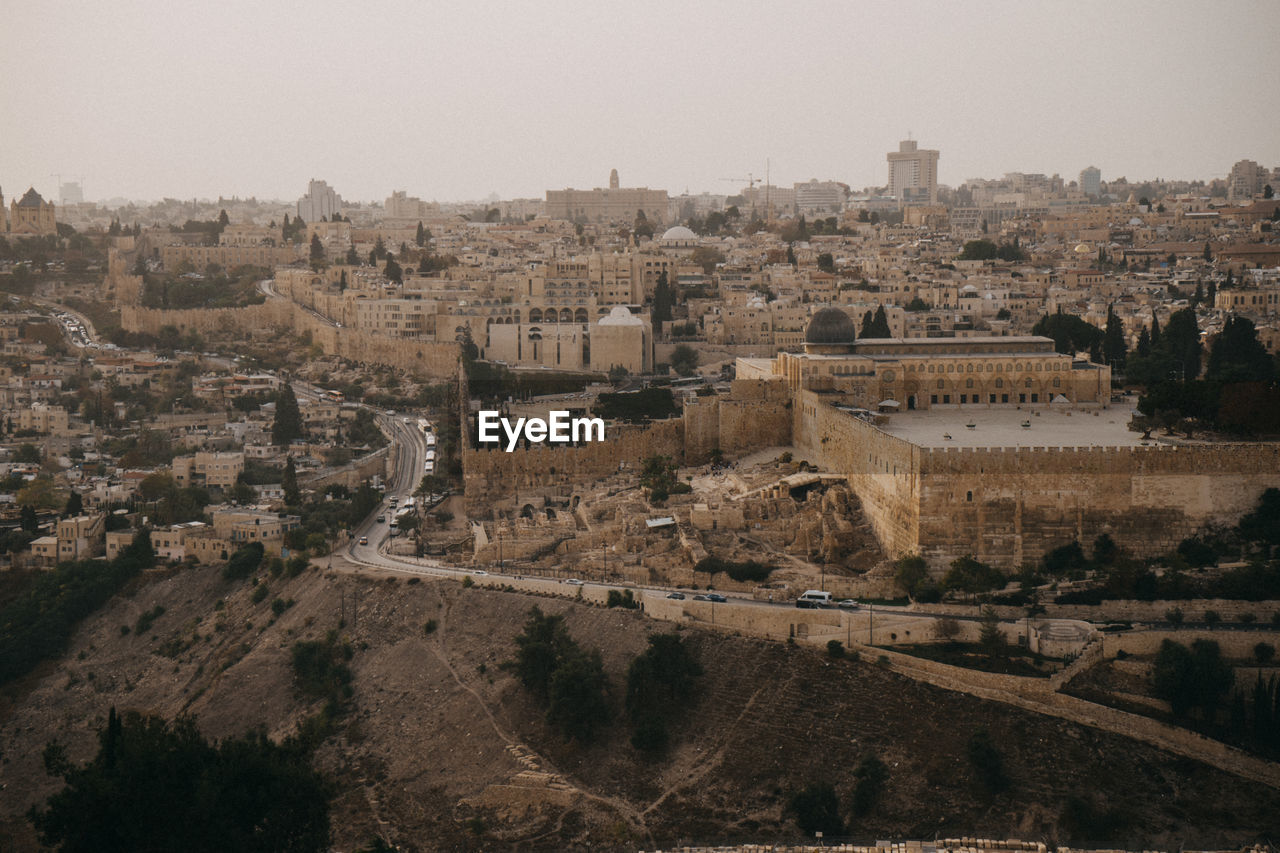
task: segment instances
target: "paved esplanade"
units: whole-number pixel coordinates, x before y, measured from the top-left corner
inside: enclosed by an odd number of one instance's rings
[[[1066,404],[1017,409],[1008,408],[954,407],[891,414],[879,428],[889,434],[923,447],[1068,447],[1139,446],[1144,443],[1142,433],[1129,430],[1128,425],[1136,410],[1132,403],[1120,403],[1105,409],[1069,409]],[[1153,437],[1147,444],[1157,443]]]

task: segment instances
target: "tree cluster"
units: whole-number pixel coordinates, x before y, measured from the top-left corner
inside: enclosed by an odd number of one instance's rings
[[[1016,236],[1012,243],[1003,243],[998,245],[993,241],[986,239],[971,240],[965,243],[956,259],[964,261],[974,261],[999,260],[1009,262],[1016,262],[1028,260],[1029,256],[1020,246]]]
[[[1184,717],[1197,708],[1204,719],[1212,719],[1214,713],[1229,693],[1234,682],[1234,670],[1222,657],[1218,642],[1202,639],[1193,641],[1190,648],[1167,638],[1162,643],[1153,665],[1152,678],[1155,695],[1169,702],[1175,716]]]
[[[97,610],[139,572],[155,565],[155,555],[151,545],[149,530],[143,529],[135,535],[130,545],[111,561],[91,560],[63,563],[50,572],[40,574],[25,592],[0,609],[0,685],[26,674],[39,662],[60,655],[80,621]]]
[[[758,582],[766,580],[775,568],[773,565],[759,562],[754,560],[739,561],[727,560],[710,554],[696,563],[693,568],[695,572],[707,573],[712,576],[721,572],[727,573],[730,578],[736,581]]]
[[[627,673],[626,710],[633,727],[632,745],[639,750],[652,753],[663,751],[669,742],[669,726],[687,707],[695,695],[697,680],[703,673],[702,668],[694,658],[687,644],[676,633],[650,635],[648,648],[632,660]]]
[[[215,744],[205,741],[192,717],[180,717],[173,722],[131,711],[120,717],[113,706],[99,734],[99,751],[92,761],[77,768],[66,759],[62,745],[52,741],[44,751],[46,771],[65,780],[67,786],[50,798],[45,809],[33,808],[28,814],[43,843],[67,851],[183,850],[198,853],[228,851],[322,851],[330,848],[329,785],[311,766],[309,752],[295,738],[276,745],[260,730]]]
[[[539,608],[533,607],[521,633],[515,637],[517,651],[515,659],[502,666],[515,674],[522,684],[545,709],[547,722],[569,739],[589,744],[596,734],[612,717],[607,680],[599,651],[582,649],[569,635],[562,615],[543,614]]]

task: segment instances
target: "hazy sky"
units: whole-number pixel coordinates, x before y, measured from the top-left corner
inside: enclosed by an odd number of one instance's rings
[[[774,183],[833,178],[858,188],[887,182],[885,156],[910,131],[923,147],[940,149],[939,180],[947,184],[1014,171],[1058,173],[1071,180],[1092,163],[1108,178],[1222,177],[1239,158],[1280,166],[1280,1],[1256,2],[746,2],[306,2],[99,2],[0,2],[0,185],[8,200],[31,185],[57,200],[55,173],[83,179],[87,199],[242,196],[295,200],[311,177],[324,178],[348,200],[382,200],[394,189],[436,200],[541,196],[547,188],[603,186],[615,166],[625,186],[733,193],[748,171],[762,177],[769,159]]]

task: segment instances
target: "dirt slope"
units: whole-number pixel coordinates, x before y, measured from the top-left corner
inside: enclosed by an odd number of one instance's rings
[[[86,759],[97,748],[92,734],[112,705],[164,714],[196,713],[206,734],[220,738],[263,723],[274,736],[285,736],[314,706],[296,699],[291,686],[289,647],[298,639],[320,637],[346,614],[344,632],[356,645],[354,706],[316,759],[338,784],[333,816],[336,849],[352,850],[379,833],[405,850],[631,848],[682,841],[771,840],[797,836],[784,810],[791,791],[813,780],[830,780],[848,803],[856,762],[871,751],[891,768],[882,803],[852,829],[861,838],[967,835],[1068,842],[1060,817],[1069,796],[1081,795],[1117,821],[1108,843],[1132,849],[1233,846],[1280,833],[1280,793],[1120,737],[923,685],[864,662],[832,661],[812,650],[690,629],[684,631],[706,671],[698,700],[684,720],[671,753],[660,761],[642,760],[628,745],[629,729],[621,719],[590,749],[565,743],[543,723],[541,712],[500,664],[514,653],[512,640],[532,604],[564,614],[575,639],[600,649],[618,699],[629,659],[645,647],[647,634],[671,628],[633,613],[438,582],[372,579],[313,571],[289,582],[273,582],[270,596],[255,605],[248,584],[229,584],[212,569],[193,569],[145,585],[131,598],[119,597],[83,626],[65,660],[6,690],[0,702],[0,849],[30,849],[34,842],[22,814],[58,787],[41,768],[40,750],[54,736],[68,745],[72,759]],[[995,735],[1014,785],[991,799],[980,792],[965,756],[965,738],[981,724]],[[119,630],[158,603],[167,610],[143,637]],[[272,624],[270,602],[277,596],[297,602]],[[439,625],[429,636],[421,628],[429,618]]]

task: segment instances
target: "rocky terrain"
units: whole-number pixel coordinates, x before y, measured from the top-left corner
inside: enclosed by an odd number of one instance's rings
[[[622,704],[626,667],[652,632],[672,629],[638,613],[438,581],[366,576],[314,569],[292,580],[269,580],[270,593],[255,604],[249,583],[223,581],[216,569],[200,568],[157,574],[82,624],[65,658],[4,689],[0,705],[0,849],[36,849],[24,812],[58,789],[41,765],[41,749],[53,737],[66,744],[72,760],[87,760],[97,748],[94,733],[112,706],[162,714],[195,713],[206,735],[223,738],[262,724],[273,737],[283,737],[319,705],[299,699],[292,687],[290,646],[339,627],[353,644],[354,699],[315,759],[336,785],[332,812],[335,850],[355,850],[378,835],[405,850],[506,849],[631,849],[689,842],[789,839],[800,834],[786,809],[792,793],[813,781],[828,781],[848,804],[857,763],[872,752],[890,769],[886,789],[875,808],[851,827],[857,838],[1003,837],[1160,849],[1232,847],[1280,834],[1280,793],[1124,738],[914,682],[865,660],[834,660],[813,649],[687,628],[682,632],[704,668],[697,699],[678,721],[671,750],[659,759],[645,759],[631,747]],[[545,723],[542,711],[501,663],[514,655],[513,639],[533,604],[564,615],[576,641],[601,650],[617,715],[596,743],[588,747],[565,741]],[[1001,794],[986,795],[965,755],[966,738],[984,725],[993,735],[1013,784]],[[165,609],[148,631],[121,631],[158,604]],[[1106,827],[1082,838],[1082,815]],[[271,601],[295,602],[274,619]]]

